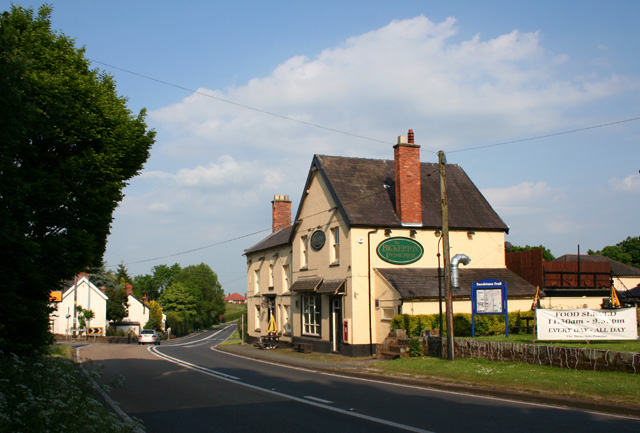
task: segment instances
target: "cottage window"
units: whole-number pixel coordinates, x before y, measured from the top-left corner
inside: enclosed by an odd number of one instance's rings
[[[274,286],[274,266],[275,265],[271,264],[269,266],[269,287],[271,290]]]
[[[340,242],[339,227],[335,227],[330,230],[331,254],[331,263],[334,264],[339,263],[340,257],[340,250],[339,252]]]
[[[283,282],[282,281],[283,288],[283,292],[285,293],[289,292],[290,284],[289,272],[290,268],[289,265],[283,265],[282,268],[282,274]]]
[[[260,292],[260,269],[256,269],[254,272],[254,291],[256,294]]]
[[[261,325],[260,305],[255,305],[255,330],[260,330]]]
[[[301,269],[306,269],[308,266],[308,252],[309,240],[308,236],[302,236],[301,239],[300,250],[301,248]]]
[[[302,302],[303,334],[306,335],[320,336],[320,300],[319,296],[302,296]]]

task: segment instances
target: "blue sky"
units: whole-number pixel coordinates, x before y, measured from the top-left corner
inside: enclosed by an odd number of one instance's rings
[[[448,163],[460,164],[511,229],[506,240],[516,245],[546,245],[555,256],[605,247],[640,234],[640,119],[640,102],[640,61],[638,56],[640,3],[634,0],[598,1],[272,1],[53,1],[52,27],[75,39],[96,67],[112,74],[134,113],[146,107],[149,126],[157,130],[157,142],[141,175],[132,180],[116,213],[104,261],[114,267],[123,262],[132,275],[150,273],[154,264],[208,264],[217,273],[226,293],[245,293],[246,265],[242,252],[270,233],[273,194],[290,195],[295,213],[313,154],[322,154],[392,159],[396,137],[414,129],[423,162],[436,162],[438,149],[446,151]],[[344,134],[270,115],[266,112],[348,133]],[[15,1],[17,5],[38,7],[41,2]],[[11,3],[2,1],[4,11]]]

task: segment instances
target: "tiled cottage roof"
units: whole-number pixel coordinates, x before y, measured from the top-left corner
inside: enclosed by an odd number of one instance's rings
[[[271,234],[266,238],[261,241],[257,244],[250,248],[245,250],[244,254],[247,254],[259,251],[277,247],[287,244],[291,235],[292,229],[293,231],[293,226],[291,226],[280,230],[276,232]]]
[[[412,299],[437,299],[439,295],[438,268],[375,268],[382,276],[405,300]],[[472,283],[489,278],[507,282],[507,289],[508,297],[533,297],[537,291],[535,287],[511,271],[505,268],[485,268],[459,268],[459,276],[460,288],[452,291],[453,298],[470,298]],[[442,274],[442,291],[444,297],[444,274]]]
[[[399,227],[401,223],[395,208],[395,196],[394,161],[320,155],[315,155],[312,166],[317,168],[328,184],[332,194],[349,225],[354,226],[389,227]],[[459,165],[446,165],[446,182],[449,205],[449,225],[451,229],[465,230],[469,229],[501,231],[508,232],[508,228]],[[434,228],[441,227],[440,191],[439,164],[422,162],[421,167],[422,222],[424,227]]]

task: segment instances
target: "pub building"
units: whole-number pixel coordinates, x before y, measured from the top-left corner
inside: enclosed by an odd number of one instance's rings
[[[247,260],[247,326],[249,342],[257,342],[269,332],[276,332],[280,343],[319,352],[334,352],[349,356],[365,356],[375,354],[377,344],[382,343],[389,333],[391,319],[398,314],[435,314],[439,312],[444,269],[439,164],[420,161],[420,146],[414,143],[413,131],[409,130],[408,139],[401,135],[394,148],[394,160],[385,160],[319,155],[313,157],[297,212],[292,220],[291,203],[288,195],[276,195],[272,202],[272,234],[244,252]],[[505,237],[509,229],[459,165],[445,164],[448,205],[450,258],[462,253],[471,259],[469,265],[458,268],[459,287],[452,289],[454,313],[471,313],[471,284],[487,278],[507,282],[509,311],[529,310],[537,288],[505,267]]]

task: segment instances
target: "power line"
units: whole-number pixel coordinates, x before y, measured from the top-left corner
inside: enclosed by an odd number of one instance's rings
[[[455,150],[448,151],[447,153],[454,153],[487,148],[530,141],[553,137],[563,135],[594,129],[601,128],[634,121],[640,120],[640,117],[633,118],[617,121],[596,125],[571,130],[563,131],[555,133],[532,137],[521,139],[498,143],[478,146]]]
[[[264,114],[275,117],[328,131],[366,140],[386,144],[391,144],[390,142],[373,138],[328,127],[318,124],[297,119],[279,114],[240,103],[188,88],[152,77],[112,65],[92,59],[89,59],[90,61],[137,76],[169,86],[216,100],[222,102]]]

